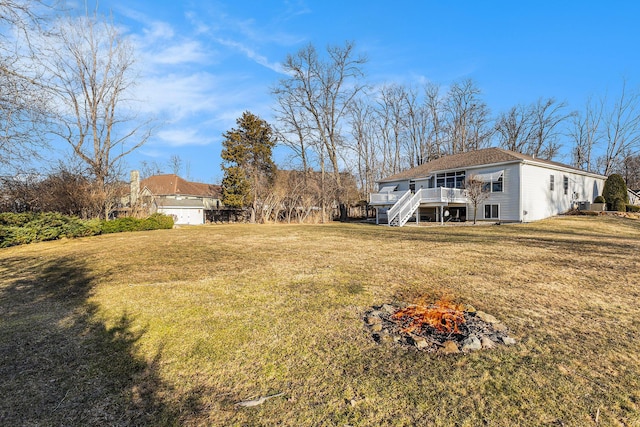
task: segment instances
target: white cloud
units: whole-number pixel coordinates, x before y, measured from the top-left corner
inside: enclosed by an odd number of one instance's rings
[[[185,40],[184,42],[177,44],[171,45],[161,50],[150,52],[146,55],[150,63],[157,64],[175,65],[189,63],[201,63],[205,62],[209,55],[204,50],[200,42],[193,40]]]
[[[191,128],[187,129],[183,128],[176,128],[174,129],[169,129],[158,132],[157,137],[169,146],[178,147],[188,145],[206,145],[212,142],[212,138],[197,134],[199,130]]]
[[[163,76],[149,77],[141,81],[137,88],[137,98],[144,100],[143,108],[146,112],[168,116],[169,121],[176,121],[192,114],[215,110],[214,94],[218,88],[215,76],[205,72],[197,72],[199,73],[182,75],[178,74],[170,74]]]
[[[146,39],[157,41],[158,40],[170,40],[175,36],[175,32],[173,28],[170,24],[164,22],[158,21],[149,21],[147,27],[143,29],[143,33]]]
[[[252,49],[246,46],[239,42],[231,40],[218,38],[216,41],[224,46],[229,47],[241,52],[253,61],[269,69],[278,73],[284,73],[283,69],[280,63],[270,63],[266,57],[257,53]]]

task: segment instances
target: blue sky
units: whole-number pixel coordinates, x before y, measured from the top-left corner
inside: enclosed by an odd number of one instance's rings
[[[552,97],[567,102],[572,110],[581,109],[589,95],[600,96],[618,91],[624,77],[634,89],[640,84],[640,24],[640,1],[605,1],[465,1],[461,0],[277,1],[222,1],[102,0],[99,5],[102,13],[112,12],[114,21],[133,37],[139,57],[140,77],[136,95],[144,101],[143,110],[158,117],[161,126],[149,142],[127,160],[131,168],[136,168],[142,160],[166,164],[171,155],[178,155],[189,168],[180,174],[196,181],[219,183],[222,177],[220,167],[221,133],[235,126],[236,119],[245,109],[269,121],[272,117],[270,89],[283,77],[279,65],[287,56],[312,42],[318,49],[350,41],[355,42],[357,51],[369,57],[364,69],[369,82],[376,84],[397,82],[416,86],[429,81],[446,86],[459,79],[470,78],[476,82],[494,115],[516,104],[533,102],[542,97]],[[282,164],[286,159],[285,149],[278,149],[276,159]]]

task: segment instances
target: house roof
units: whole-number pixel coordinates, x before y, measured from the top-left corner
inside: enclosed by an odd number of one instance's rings
[[[428,176],[436,172],[448,170],[468,168],[494,164],[524,162],[541,164],[558,168],[572,169],[577,172],[589,173],[561,163],[537,158],[524,154],[493,147],[484,149],[445,156],[380,180],[379,182],[387,182],[419,178]]]
[[[140,186],[141,189],[147,188],[153,195],[184,195],[219,198],[221,194],[221,187],[217,185],[193,182],[188,181],[174,174],[164,174],[162,175],[155,175],[141,181]]]

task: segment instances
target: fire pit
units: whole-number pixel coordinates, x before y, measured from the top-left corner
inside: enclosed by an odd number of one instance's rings
[[[498,345],[515,345],[515,340],[509,336],[507,327],[490,314],[475,310],[472,306],[455,303],[449,299],[442,298],[430,303],[424,298],[413,304],[386,304],[375,306],[365,313],[364,320],[375,341],[379,343],[392,343],[415,348],[422,351],[444,354],[465,353],[494,347]]]

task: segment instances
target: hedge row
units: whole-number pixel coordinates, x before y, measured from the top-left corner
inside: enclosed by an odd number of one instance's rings
[[[85,220],[56,213],[0,213],[0,248],[43,241],[65,238],[83,237],[116,232],[162,229],[170,229],[174,225],[172,217],[160,214],[156,214],[144,219],[124,218],[108,221],[94,220]]]

